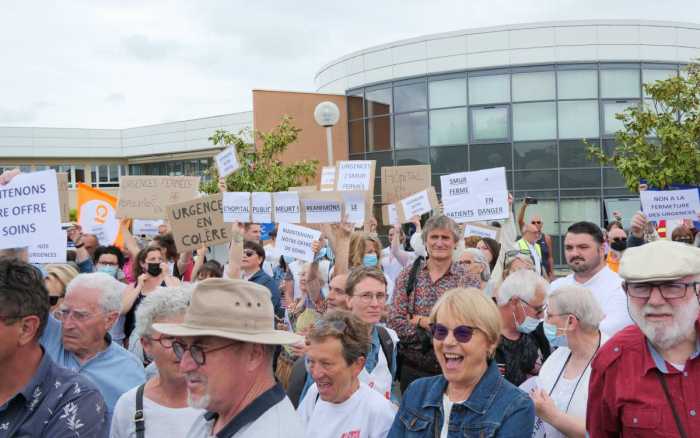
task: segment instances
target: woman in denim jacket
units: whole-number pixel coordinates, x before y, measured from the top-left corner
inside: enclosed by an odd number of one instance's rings
[[[442,371],[442,375],[420,379],[411,384],[403,396],[401,405],[388,436],[392,438],[432,437],[436,438],[467,437],[528,437],[532,435],[535,416],[534,406],[529,396],[505,380],[501,375],[495,362],[491,359],[496,349],[501,329],[501,319],[496,305],[478,289],[451,289],[437,301],[430,314],[430,324],[435,353]]]

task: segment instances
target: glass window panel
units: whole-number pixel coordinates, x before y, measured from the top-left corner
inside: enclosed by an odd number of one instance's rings
[[[573,223],[581,221],[590,221],[600,226],[601,210],[600,199],[587,199],[560,199],[560,219],[563,233]]]
[[[427,88],[425,82],[424,82],[394,87],[395,112],[405,112],[426,109],[427,95]]]
[[[497,144],[471,145],[469,147],[470,154],[469,161],[470,170],[477,170],[505,166],[508,170],[512,169],[512,153],[511,146],[509,143],[503,144]]]
[[[34,165],[35,171],[40,171],[47,170],[48,168],[48,166],[44,165]],[[0,173],[2,173],[1,170]]]
[[[514,158],[515,169],[554,169],[557,167],[556,150],[556,144],[553,142],[538,142],[514,143]]]
[[[434,110],[430,112],[430,144],[434,146],[440,145],[459,144],[466,144],[468,140],[467,121],[467,112],[466,107],[441,110]]]
[[[513,101],[555,100],[555,86],[554,71],[544,72],[538,72],[518,73],[512,75],[512,85]]]
[[[365,148],[364,141],[364,121],[361,120],[349,122],[349,131],[350,153],[360,153],[364,152]]]
[[[393,166],[393,157],[391,152],[379,152],[375,153],[368,153],[362,157],[356,158],[362,160],[376,160],[376,168],[375,175],[380,178],[381,174],[381,168],[387,166]]]
[[[467,146],[453,146],[455,147],[433,148],[430,149],[431,161],[431,169],[433,173],[449,173],[462,172],[467,169]]]
[[[467,102],[466,86],[467,86],[466,78],[462,78],[458,79],[437,81],[433,81],[429,83],[429,96],[430,108],[434,108],[460,106],[466,106]]]
[[[523,171],[515,172],[515,186],[516,190],[537,190],[557,188],[557,172],[552,170],[553,171]]]
[[[108,166],[106,165],[99,165],[98,169],[99,177],[99,182],[102,183],[107,183],[109,179],[108,178]]]
[[[568,169],[560,173],[560,182],[561,188],[571,188],[600,187],[601,183],[601,174],[600,169]]]
[[[381,89],[371,90],[366,91],[366,117],[370,117],[378,115],[389,114],[392,110],[392,95],[391,88],[385,88]]]
[[[510,86],[509,75],[495,75],[493,76],[483,76],[469,77],[468,81],[469,93],[469,105],[510,102]]]
[[[525,218],[526,222],[530,221],[535,214],[542,218],[543,226],[543,230],[545,234],[555,235],[559,233],[557,222],[558,219],[557,204],[556,200],[547,200],[538,198],[538,204],[528,206]],[[514,202],[513,208],[517,212],[521,208],[523,196],[519,196],[519,200]]]
[[[612,214],[614,212],[620,212],[622,216],[622,222],[624,227],[627,228],[631,225],[631,219],[637,212],[641,210],[641,206],[640,199],[638,198],[616,199],[604,199],[604,203],[607,221],[611,222],[615,220]]]
[[[587,101],[562,101],[558,102],[559,131],[559,138],[591,138],[599,136],[599,114],[598,101],[593,100]]]
[[[600,70],[601,80],[601,98],[617,98],[640,97],[640,70]]]
[[[428,151],[427,147],[418,149],[395,151],[396,165],[410,165],[429,164],[430,160]]]
[[[508,137],[508,107],[487,107],[483,108],[471,108],[472,117],[473,139],[476,141],[504,139]]]
[[[75,182],[78,183],[78,182],[85,183],[86,181],[85,174],[85,170],[84,166],[75,166]]]
[[[653,85],[656,81],[668,79],[677,75],[676,70],[664,69],[643,69],[642,72],[643,83],[646,84]],[[643,91],[644,97],[650,97],[648,93],[644,89]]]
[[[617,131],[623,129],[623,122],[615,118],[615,114],[624,112],[625,109],[638,103],[635,101],[613,101],[611,102],[603,102],[603,111],[604,133],[606,135],[612,135]]]
[[[543,102],[539,103],[513,104],[513,137],[514,141],[547,139],[556,139],[556,111],[554,102]]]
[[[374,151],[391,150],[391,120],[389,116],[384,117],[380,117],[369,119],[367,119],[367,151]]]
[[[19,168],[22,173],[31,173],[32,171],[31,165],[20,165]]]
[[[624,179],[617,169],[613,168],[603,168],[603,182],[605,187],[627,187]]]
[[[120,166],[116,164],[113,164],[109,166],[109,178],[110,182],[118,182],[119,180],[119,173],[120,169],[119,168]]]
[[[395,143],[396,149],[416,148],[417,147],[427,146],[428,142],[428,121],[426,112],[418,112],[399,115],[394,116],[395,130]]]
[[[91,168],[91,183],[94,188],[98,185],[98,179],[97,174],[98,170],[98,166],[94,165]],[[139,165],[132,165],[132,167],[142,167]]]
[[[349,119],[355,119],[362,118],[363,114],[364,100],[362,96],[362,91],[358,95],[347,95],[347,102]]]
[[[599,163],[593,160],[588,159],[586,150],[587,146],[581,141],[577,140],[561,140],[559,143],[559,162],[561,168],[578,167],[600,167]],[[597,138],[589,141],[590,143],[595,145],[599,144]]]
[[[598,95],[598,72],[595,70],[570,70],[566,71],[557,71],[558,99],[573,99],[596,98]]]

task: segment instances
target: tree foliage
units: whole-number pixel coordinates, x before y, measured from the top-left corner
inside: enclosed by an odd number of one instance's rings
[[[283,164],[278,156],[286,150],[288,146],[296,141],[301,130],[293,125],[290,117],[284,116],[278,126],[269,132],[252,131],[242,130],[237,134],[233,134],[225,130],[217,130],[209,140],[216,146],[227,147],[233,145],[237,152],[241,168],[226,178],[227,191],[255,192],[253,191],[268,192],[286,191],[291,186],[305,185],[314,178],[319,161],[315,160],[304,160],[289,164]],[[206,193],[217,193],[218,171],[215,165],[209,172],[213,176],[212,180],[201,184],[201,190]],[[260,140],[260,147],[256,148],[255,144],[247,142],[251,137]]]
[[[683,75],[644,85],[647,94],[653,99],[653,103],[630,107],[622,113],[616,114],[616,118],[623,122],[624,128],[615,134],[616,146],[609,157],[600,146],[587,143],[589,156],[596,159],[604,165],[614,165],[624,178],[627,186],[632,191],[638,191],[639,179],[646,179],[649,185],[665,189],[672,184],[698,184],[700,180],[700,64],[694,63],[686,67]]]

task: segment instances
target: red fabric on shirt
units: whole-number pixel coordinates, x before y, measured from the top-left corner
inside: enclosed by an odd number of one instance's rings
[[[587,408],[586,428],[591,438],[608,437],[675,437],[679,435],[672,411],[668,403],[657,375],[658,371],[645,336],[637,326],[629,326],[618,333],[601,347],[592,365]],[[700,357],[690,358],[682,373],[666,361],[667,372],[665,377],[674,406],[689,437],[700,437]],[[700,323],[696,322],[696,332],[700,333]]]

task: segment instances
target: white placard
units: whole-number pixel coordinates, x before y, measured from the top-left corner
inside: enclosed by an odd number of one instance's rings
[[[432,211],[432,207],[430,201],[427,190],[424,190],[405,198],[400,201],[406,218],[410,218],[414,216],[419,216]]]
[[[308,262],[312,262],[314,258],[314,254],[312,248],[313,241],[320,240],[321,232],[316,230],[296,225],[284,223],[280,223],[278,228],[276,242],[276,248],[282,256],[288,256]]]
[[[66,263],[67,253],[67,234],[66,230],[60,230],[55,234],[50,236],[45,242],[35,245],[29,247],[28,252],[29,262],[42,264],[53,263]]]
[[[460,172],[447,175],[441,175],[441,195],[443,199],[463,195],[469,193],[468,172]]]
[[[306,223],[312,224],[323,223],[340,223],[342,218],[342,204],[336,201],[307,199],[303,201],[306,215],[305,218]]]
[[[647,218],[652,221],[657,221],[662,219],[671,220],[675,220],[688,219],[697,220],[700,209],[700,203],[697,189],[658,191],[647,190],[639,192],[643,211]]]
[[[459,223],[504,219],[509,216],[508,196],[507,192],[499,192],[497,193],[484,193],[465,195],[443,199],[443,204],[444,214]]]
[[[348,223],[361,224],[365,222],[366,214],[366,192],[361,192],[350,191],[346,192],[340,192],[343,198],[345,210],[346,220]]]
[[[342,161],[338,162],[337,190],[342,191],[371,191],[372,187],[372,170],[374,162],[370,160],[354,160],[350,161]]]
[[[332,166],[324,166],[322,169],[320,185],[320,191],[330,191],[334,190],[335,185],[336,173],[336,167]]]
[[[274,220],[278,223],[301,223],[301,218],[299,196],[298,192],[278,192],[274,194]]]
[[[485,237],[491,238],[495,240],[498,238],[498,230],[494,229],[490,227],[484,227],[474,224],[466,224],[464,228],[464,237],[474,236]]]
[[[218,169],[219,177],[225,177],[233,173],[240,167],[235,149],[234,146],[227,148],[215,156],[215,161]]]
[[[158,227],[165,222],[162,220],[150,220],[134,219],[132,227],[132,234],[138,236],[144,235],[149,236],[154,236],[158,234]]]
[[[228,223],[235,222],[244,223],[251,222],[250,205],[250,192],[223,192],[223,198],[222,205],[224,222]]]
[[[504,167],[495,168],[469,172],[460,172],[441,176],[441,195],[443,199],[467,195],[473,195],[481,193],[497,193],[503,191],[507,192],[507,187],[505,171]]]
[[[61,221],[56,174],[54,170],[46,170],[41,172],[24,173],[14,177],[10,183],[4,186],[0,186],[0,249],[22,247],[31,247],[48,243],[57,234],[61,232]]]
[[[265,223],[272,223],[272,197],[270,192],[253,192],[251,195],[252,222],[260,224]]]
[[[395,204],[388,204],[387,207],[388,214],[389,220],[389,224],[392,226],[398,224],[400,224],[400,221],[396,206]]]

